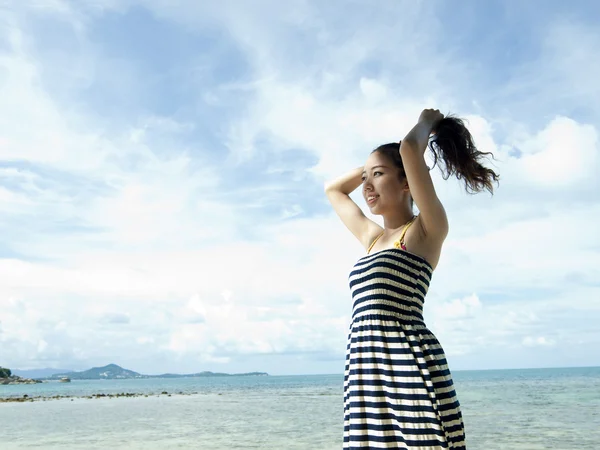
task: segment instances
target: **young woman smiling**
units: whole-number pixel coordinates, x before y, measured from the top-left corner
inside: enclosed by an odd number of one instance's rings
[[[436,337],[426,327],[422,313],[427,291],[449,229],[446,213],[436,193],[424,155],[429,146],[436,160],[444,163],[444,178],[454,175],[465,182],[466,190],[474,193],[487,189],[491,194],[499,175],[479,162],[488,154],[478,151],[462,119],[443,116],[438,110],[426,109],[421,114],[416,124],[401,142],[381,145],[372,152],[364,165],[327,184],[324,191],[340,219],[365,248],[366,254],[355,265],[348,278],[353,299],[352,321],[348,338],[344,384],[344,448],[466,449],[463,420],[444,352]],[[383,217],[383,227],[366,217],[349,194],[362,185],[363,196],[371,213]],[[418,206],[419,215],[413,213],[413,201]]]

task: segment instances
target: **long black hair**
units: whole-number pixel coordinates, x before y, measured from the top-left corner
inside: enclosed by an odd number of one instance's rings
[[[499,175],[492,170],[482,165],[481,161],[489,155],[493,156],[491,152],[481,152],[476,147],[471,134],[464,124],[464,120],[452,116],[448,116],[439,121],[435,126],[434,137],[430,140],[428,145],[434,156],[434,167],[440,159],[444,165],[440,167],[444,180],[454,175],[460,180],[464,180],[466,192],[474,194],[487,189],[493,195],[493,182],[498,183]],[[406,176],[399,150],[400,143],[389,143],[377,147],[373,152],[378,152],[387,156],[400,170],[400,177]]]

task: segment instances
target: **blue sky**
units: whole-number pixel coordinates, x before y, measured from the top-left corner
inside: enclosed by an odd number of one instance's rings
[[[465,117],[480,149],[494,152],[501,183],[495,196],[465,194],[456,180],[445,181],[434,171],[435,186],[448,212],[451,230],[425,306],[426,322],[443,344],[453,370],[529,367],[600,365],[600,294],[599,183],[600,49],[600,6],[593,2],[480,2],[354,1],[229,1],[207,6],[190,0],[15,1],[0,4],[0,365],[22,369],[48,367],[83,369],[113,362],[142,373],[211,371],[266,371],[273,374],[341,373],[351,309],[347,275],[363,250],[330,210],[322,189],[324,181],[364,163],[372,147],[403,138],[423,108],[433,107]]]

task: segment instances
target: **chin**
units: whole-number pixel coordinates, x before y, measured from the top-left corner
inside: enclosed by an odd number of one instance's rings
[[[371,214],[376,215],[381,215],[381,212],[379,212],[379,209],[376,204],[372,207],[368,205],[367,205],[371,213]]]

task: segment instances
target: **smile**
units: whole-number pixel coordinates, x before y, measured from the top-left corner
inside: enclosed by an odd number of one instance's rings
[[[371,195],[367,197],[367,203],[370,204],[374,203],[379,197],[378,195]]]

